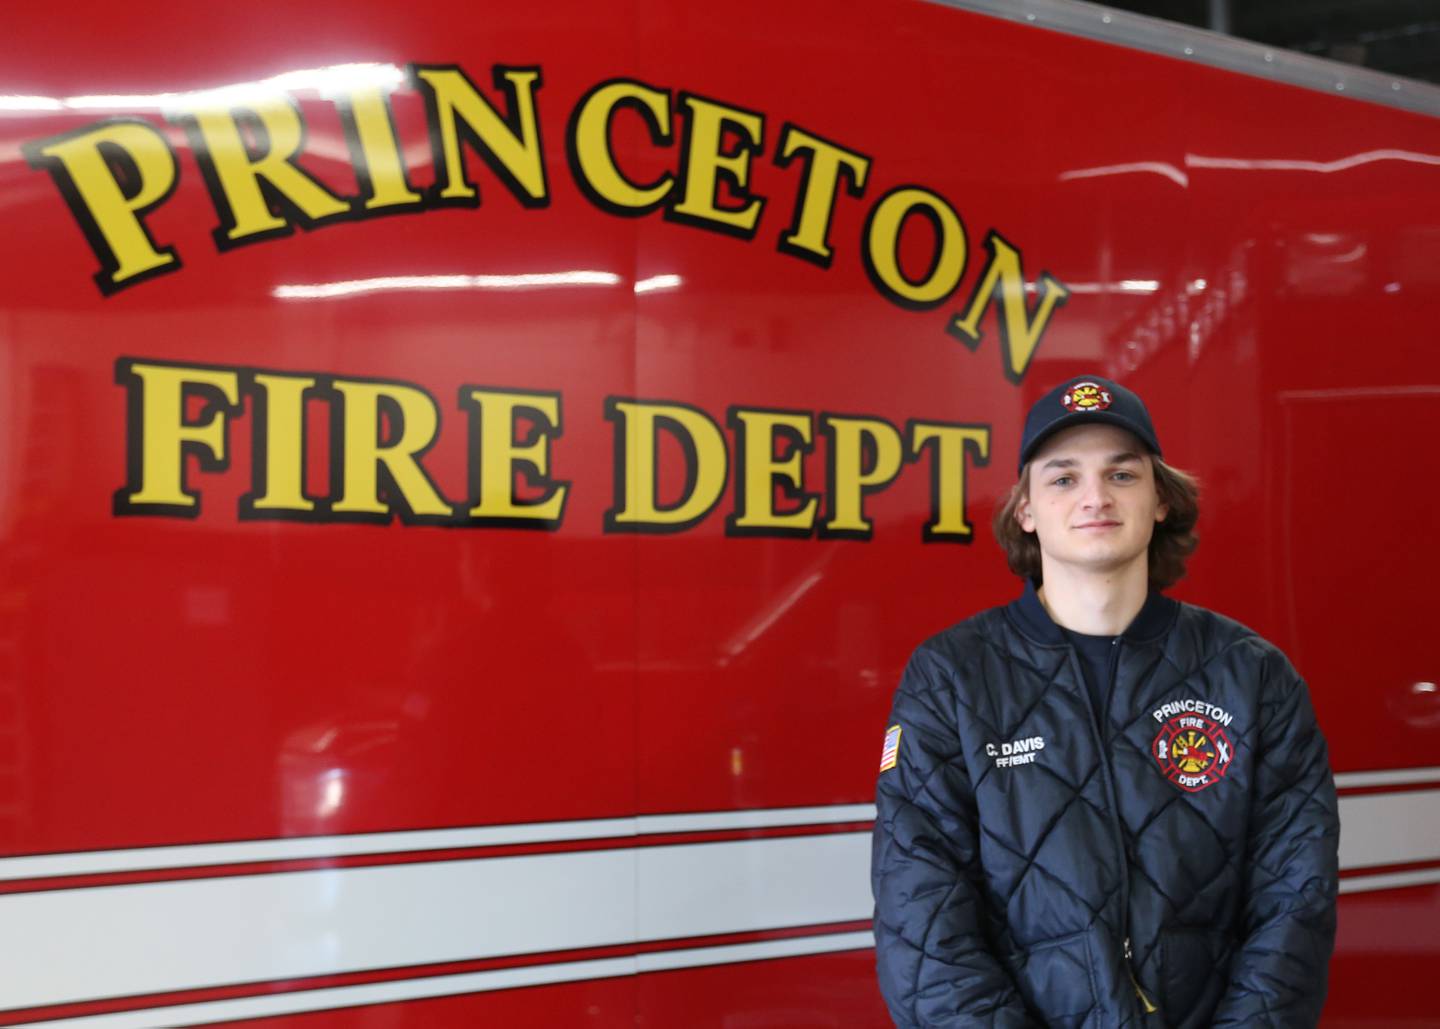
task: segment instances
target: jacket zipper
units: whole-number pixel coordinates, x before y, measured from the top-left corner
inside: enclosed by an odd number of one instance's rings
[[[1133,968],[1130,964],[1133,954],[1130,937],[1126,936],[1123,942],[1123,953],[1130,978],[1135,991],[1144,1008],[1146,1014],[1154,1014],[1158,1009],[1150,1000],[1143,990],[1135,976]]]
[[[1086,686],[1083,669],[1073,647],[1069,647],[1073,670],[1079,673],[1081,689],[1097,744],[1102,775],[1110,806],[1110,823],[1120,864],[1122,878],[1121,907],[1122,955],[1124,965],[1136,994],[1146,1014],[1155,1013],[1158,1009],[1141,988],[1132,966],[1133,952],[1128,928],[1129,910],[1129,862],[1120,821],[1118,799],[1104,736],[1090,691]],[[1110,690],[1112,694],[1117,676],[1120,638],[1112,640],[1113,655],[1110,664]]]

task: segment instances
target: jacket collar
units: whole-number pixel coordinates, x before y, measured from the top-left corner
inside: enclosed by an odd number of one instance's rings
[[[1034,581],[1026,579],[1024,593],[1005,607],[1011,619],[1024,634],[1040,642],[1052,645],[1065,645],[1067,641],[1064,630],[1053,621],[1038,597]],[[1157,639],[1165,633],[1173,622],[1180,604],[1156,590],[1151,590],[1143,606],[1121,637],[1130,642],[1147,642]]]

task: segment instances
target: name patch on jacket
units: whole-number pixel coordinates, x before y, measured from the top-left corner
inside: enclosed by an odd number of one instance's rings
[[[1001,768],[1017,766],[1033,763],[1039,751],[1044,749],[1046,740],[1041,736],[1034,736],[998,744],[986,743],[985,747],[987,755],[993,758],[996,767]]]
[[[1186,791],[1197,792],[1213,785],[1224,776],[1235,753],[1225,730],[1234,717],[1217,706],[1199,700],[1184,700],[1163,705],[1152,714],[1162,727],[1152,743],[1152,755],[1166,778]]]

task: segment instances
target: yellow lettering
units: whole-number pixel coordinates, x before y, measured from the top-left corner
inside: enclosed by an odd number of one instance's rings
[[[660,206],[673,188],[674,178],[667,173],[651,186],[637,185],[625,176],[616,165],[610,141],[610,125],[614,114],[620,107],[633,107],[644,117],[653,143],[668,144],[671,138],[670,95],[630,80],[619,80],[600,84],[582,99],[571,122],[569,136],[569,153],[577,182],[593,202],[611,213],[638,215]]]
[[[607,397],[604,416],[615,424],[615,471],[616,493],[612,509],[605,514],[605,531],[677,532],[695,525],[707,515],[723,493],[727,475],[727,453],[721,430],[707,414],[690,406],[673,403],[630,401]],[[681,445],[685,456],[686,483],[677,502],[662,507],[659,500],[659,432],[666,432]]]
[[[147,123],[136,121],[111,121],[77,133],[26,144],[22,150],[31,166],[48,171],[81,227],[102,268],[93,278],[103,294],[109,295],[122,288],[181,267],[173,247],[157,247],[142,219],[169,196],[177,181],[178,170],[175,156],[161,133]]]
[[[809,535],[814,527],[818,497],[803,493],[803,457],[812,447],[812,418],[807,412],[751,410],[736,407],[729,410],[728,422],[736,432],[737,461],[736,488],[736,510],[727,520],[727,533],[731,535]],[[791,502],[806,498],[798,509],[786,512],[775,511],[775,491],[777,486]],[[789,439],[790,449],[787,457],[776,459],[776,438]]]
[[[967,254],[967,243],[962,223],[953,208],[941,197],[920,187],[902,186],[886,194],[871,211],[865,231],[864,265],[872,282],[879,291],[897,305],[912,309],[926,309],[942,303],[954,289],[963,275]],[[906,276],[900,264],[899,249],[901,233],[911,214],[918,214],[930,222],[935,232],[934,256],[925,274],[913,280]]]
[[[504,119],[457,67],[413,66],[413,76],[424,85],[437,180],[434,197],[437,202],[473,206],[480,204],[479,192],[466,176],[461,146],[462,134],[525,207],[539,207],[549,203],[534,93],[541,83],[540,69],[495,67],[495,87],[506,91],[510,115]]]
[[[404,165],[386,95],[378,86],[357,88],[342,108],[358,148],[356,168],[365,210],[422,205],[423,197],[411,188],[406,178]]]
[[[388,522],[393,513],[399,513],[403,522],[449,520],[453,510],[434,487],[418,460],[436,439],[439,420],[438,409],[431,395],[416,387],[394,382],[337,380],[332,385],[342,399],[339,437],[341,455],[338,461],[341,483],[340,498],[331,506],[331,514],[351,515],[354,520]],[[387,415],[389,441],[382,441],[382,407]]]
[[[781,236],[779,247],[781,251],[810,261],[827,269],[833,260],[833,252],[829,244],[829,234],[840,177],[845,176],[849,195],[856,197],[862,196],[870,165],[870,159],[788,124],[783,131],[776,163],[783,168],[798,154],[808,154],[804,161],[805,169],[798,197],[794,220],[787,233]]]
[[[348,213],[351,207],[299,167],[296,158],[304,143],[304,128],[298,109],[286,98],[278,97],[238,110],[202,108],[173,116],[192,127],[192,141],[221,223],[213,237],[220,250],[293,232],[292,218],[306,228]],[[238,119],[244,118],[256,139],[255,151],[244,140]]]
[[[690,94],[681,94],[679,101],[688,108],[685,121],[682,163],[683,195],[667,213],[667,217],[749,239],[754,234],[764,202],[745,193],[749,180],[750,158],[761,151],[764,124],[762,115],[718,103]],[[749,201],[738,207],[719,207],[716,192],[722,178],[729,183],[738,200]],[[740,133],[732,152],[727,152],[724,145],[727,130]]]
[[[957,315],[947,327],[949,332],[972,350],[980,343],[979,320],[991,301],[998,298],[1002,303],[999,324],[1004,358],[1003,371],[1011,381],[1019,383],[1026,372],[1043,333],[1054,311],[1068,300],[1071,291],[1046,271],[1040,275],[1040,295],[1033,311],[1029,310],[1024,297],[1026,285],[1021,264],[1021,253],[992,229],[984,243],[991,255],[985,271],[970,298],[964,315]]]
[[[148,364],[122,358],[116,365],[116,380],[127,388],[127,485],[114,494],[114,514],[170,514],[193,518],[200,512],[199,494],[186,488],[185,455],[194,453],[203,471],[222,471],[228,466],[227,417],[240,413],[238,374],[233,370],[213,367]],[[200,397],[205,401],[193,418],[187,418],[187,401]]]
[[[900,471],[902,458],[901,437],[893,425],[881,419],[821,414],[821,426],[829,441],[828,468],[828,517],[821,529],[821,536],[846,538],[869,539],[874,524],[864,515],[864,499],[867,494],[885,488]]]
[[[312,377],[269,373],[254,373],[253,380],[256,388],[254,442],[252,449],[254,489],[240,501],[241,517],[250,517],[260,511],[295,512],[313,512],[316,506],[304,493],[305,432],[305,391],[317,383]]]
[[[927,447],[931,450],[930,477],[931,520],[921,529],[924,542],[946,541],[969,542],[973,537],[973,529],[966,517],[966,453],[973,453],[977,466],[988,464],[990,431],[986,426],[917,421],[913,420],[907,426],[912,460],[918,460]]]
[[[561,434],[560,394],[556,393],[530,393],[466,387],[460,393],[461,406],[469,409],[472,441],[469,519],[490,524],[555,529],[561,521],[569,485],[549,479],[549,446],[551,439]],[[529,486],[543,489],[539,499],[521,500],[515,496],[515,471],[525,476]],[[514,436],[518,417],[535,419],[535,426],[526,439],[518,442]]]

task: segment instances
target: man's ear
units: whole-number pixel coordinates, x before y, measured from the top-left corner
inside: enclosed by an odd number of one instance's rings
[[[1030,501],[1028,497],[1022,495],[1020,501],[1015,510],[1015,519],[1024,532],[1031,533],[1035,532],[1035,523]]]

